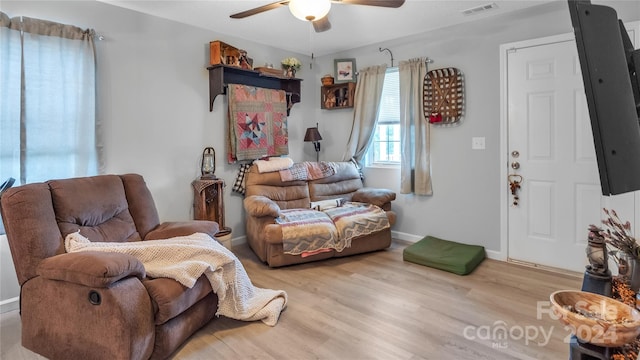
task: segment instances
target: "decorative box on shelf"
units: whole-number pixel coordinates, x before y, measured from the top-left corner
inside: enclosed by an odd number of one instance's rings
[[[211,65],[222,64],[232,66],[240,66],[239,59],[240,61],[240,51],[235,47],[218,40],[210,42],[210,61]]]
[[[270,67],[257,67],[253,70],[255,70],[259,72],[264,75],[266,75],[284,78],[284,72],[282,69],[278,69]]]
[[[321,109],[332,110],[346,108],[353,108],[354,104],[355,91],[356,83],[352,82],[342,83],[324,86],[321,87]]]

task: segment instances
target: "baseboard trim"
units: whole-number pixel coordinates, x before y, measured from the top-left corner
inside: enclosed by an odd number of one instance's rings
[[[393,238],[396,239],[414,243],[425,237],[402,232],[392,230],[391,233]]]
[[[5,313],[11,311],[18,310],[19,308],[19,297],[13,297],[15,298],[11,298],[4,300],[0,301],[0,313]]]
[[[241,237],[233,238],[232,238],[231,242],[232,246],[244,244],[248,241],[246,241],[246,236],[239,236]]]

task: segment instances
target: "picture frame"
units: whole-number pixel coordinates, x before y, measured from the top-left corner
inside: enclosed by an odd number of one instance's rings
[[[355,58],[350,58],[346,59],[334,59],[334,71],[335,83],[339,83],[356,82],[357,75],[356,62]]]

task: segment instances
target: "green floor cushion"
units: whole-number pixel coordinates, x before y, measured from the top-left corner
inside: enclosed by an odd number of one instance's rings
[[[460,275],[466,275],[473,271],[485,258],[485,250],[483,246],[463,244],[437,238],[431,236],[427,236],[421,240],[405,248],[403,252],[403,259],[406,261],[454,273]]]

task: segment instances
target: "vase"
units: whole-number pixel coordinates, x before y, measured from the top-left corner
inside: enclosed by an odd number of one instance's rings
[[[285,76],[289,78],[295,78],[296,70],[293,68],[286,68],[285,71]]]
[[[640,261],[636,258],[626,253],[620,252],[618,255],[619,268],[618,266],[619,276],[624,277],[627,283],[632,291],[637,292],[640,288]]]

